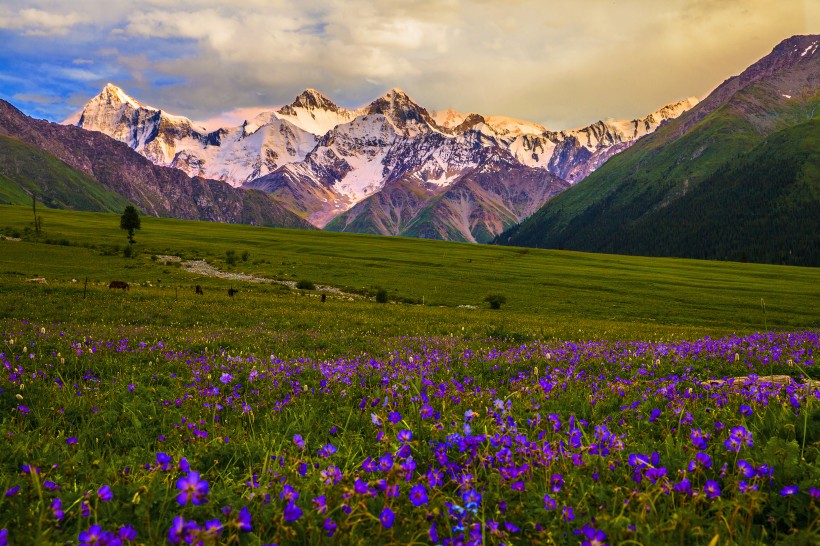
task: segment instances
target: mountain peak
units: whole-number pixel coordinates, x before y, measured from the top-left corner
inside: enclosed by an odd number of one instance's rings
[[[104,87],[98,96],[98,98],[103,99],[110,103],[117,102],[124,104],[128,104],[135,108],[145,107],[138,101],[129,95],[121,88],[109,82]],[[147,107],[149,109],[153,108]]]
[[[332,111],[334,112],[339,111],[339,107],[330,99],[319,91],[312,88],[306,88],[303,92],[298,95],[292,103],[280,109],[279,112],[285,114],[294,115],[295,110],[299,108],[309,110],[315,110],[319,109]]]

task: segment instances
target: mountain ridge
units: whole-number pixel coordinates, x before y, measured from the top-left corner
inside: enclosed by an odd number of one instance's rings
[[[86,184],[98,183],[100,191],[113,192],[139,207],[144,213],[154,216],[261,225],[312,228],[307,224],[264,194],[236,189],[220,181],[189,177],[180,170],[155,165],[127,145],[101,133],[30,118],[6,101],[0,100],[0,135],[13,138],[57,160],[73,172],[82,173]]]
[[[262,113],[236,127],[221,128],[208,132],[186,117],[171,115],[132,98],[111,84],[85,106],[78,125],[114,136],[157,164],[179,168],[190,175],[211,177],[239,186],[269,192],[287,208],[319,228],[385,188],[392,181],[408,175],[438,187],[448,185],[477,164],[479,149],[496,148],[506,149],[518,163],[574,182],[584,177],[666,119],[693,105],[694,99],[675,102],[635,121],[603,121],[574,131],[548,131],[538,124],[501,116],[463,115],[451,110],[452,123],[436,112],[425,109],[400,88],[394,88],[354,111],[341,107],[318,90],[307,88],[288,105]]]
[[[820,266],[817,249],[820,229],[805,235],[806,226],[814,225],[803,215],[820,216],[820,176],[816,176],[819,144],[816,130],[820,100],[820,55],[816,55],[820,36],[809,35],[789,37],[738,75],[727,79],[699,104],[606,163],[599,170],[540,209],[528,219],[499,236],[498,243],[603,252],[776,262]],[[745,253],[732,253],[709,233],[696,230],[679,210],[683,203],[697,204],[698,210],[691,210],[692,217],[700,217],[718,233],[726,233]],[[743,207],[743,188],[750,195],[767,195],[771,202],[771,209],[757,208],[759,220],[740,225],[737,219],[746,215],[725,213]],[[799,164],[781,168],[777,186],[755,175],[755,162],[760,162],[760,171],[776,173],[779,157],[791,157]],[[774,240],[790,246],[783,254],[772,249]],[[738,181],[738,173],[746,173],[749,185],[746,189]],[[788,213],[803,224],[784,222],[781,215]],[[701,233],[704,247],[688,235],[693,231]],[[806,155],[794,155],[792,148],[808,150]],[[689,242],[682,246],[671,233]],[[792,206],[801,202],[808,210]]]

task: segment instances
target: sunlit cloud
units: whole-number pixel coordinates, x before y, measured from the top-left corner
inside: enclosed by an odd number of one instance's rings
[[[407,0],[401,3],[366,0],[257,0],[238,2],[223,0],[147,0],[137,9],[124,0],[28,1],[8,0],[0,11],[0,39],[7,38],[6,54],[49,65],[46,50],[65,49],[65,64],[82,71],[60,73],[59,77],[77,82],[75,88],[63,96],[93,96],[106,81],[117,83],[142,101],[196,119],[207,119],[238,109],[289,103],[304,87],[318,88],[345,107],[359,107],[393,86],[401,87],[427,108],[506,115],[541,123],[555,129],[579,126],[601,119],[638,117],[669,102],[694,95],[700,97],[765,54],[790,35],[820,31],[819,3],[800,0],[666,0],[622,0],[616,3],[602,0]],[[18,93],[41,94],[51,74],[40,74],[23,89],[0,86],[0,97]],[[18,61],[0,65],[0,74],[12,74]],[[60,117],[56,102],[53,117]]]

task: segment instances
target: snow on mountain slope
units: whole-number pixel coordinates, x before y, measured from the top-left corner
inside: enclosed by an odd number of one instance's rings
[[[307,89],[295,98],[294,102],[277,110],[275,114],[279,119],[283,119],[308,132],[318,136],[322,136],[338,125],[350,122],[358,113],[338,106],[325,96],[315,89]]]
[[[209,132],[186,117],[169,114],[159,109],[144,105],[116,86],[108,84],[97,97],[92,98],[81,113],[77,125],[85,129],[99,131],[125,143],[157,165],[177,167],[191,176],[200,176],[224,181],[234,186],[266,174],[285,164],[302,160],[315,145],[318,139],[316,135],[278,117],[250,129],[246,124],[235,127],[223,128]],[[311,115],[308,108],[292,107],[294,119]],[[310,106],[310,100],[303,103]]]
[[[178,168],[190,175],[222,180],[232,185],[268,190],[288,208],[320,227],[357,204],[373,197],[394,181],[401,180],[399,195],[426,195],[425,199],[444,191],[485,160],[482,150],[501,150],[518,165],[545,171],[573,183],[585,177],[612,155],[693,105],[693,99],[673,103],[645,117],[628,121],[601,121],[584,128],[567,131],[550,131],[539,124],[502,116],[464,114],[454,110],[429,111],[397,87],[356,110],[341,108],[315,89],[305,89],[291,104],[259,113],[239,125],[209,131],[194,121],[139,102],[111,83],[86,105],[76,123],[83,128],[101,131],[125,143],[156,164]],[[468,234],[463,225],[456,230],[464,240],[479,240]],[[412,206],[403,211],[403,229],[409,225]],[[504,213],[504,225],[519,214]],[[391,222],[380,217],[371,221],[387,225]],[[361,210],[362,225],[372,223]],[[488,207],[491,200],[482,198],[478,200]],[[491,225],[500,226],[497,214]]]

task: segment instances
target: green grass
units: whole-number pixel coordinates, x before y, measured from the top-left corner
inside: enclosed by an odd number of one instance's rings
[[[31,203],[31,194],[36,195],[39,202],[53,208],[63,208],[96,211],[119,211],[130,203],[127,199],[105,188],[93,178],[73,169],[53,156],[14,138],[0,135],[0,203],[25,205]]]
[[[645,338],[715,335],[770,329],[814,328],[820,324],[820,276],[818,269],[748,264],[618,256],[477,245],[400,238],[266,228],[142,217],[142,229],[136,233],[138,256],[132,260],[121,256],[126,240],[117,215],[43,209],[43,240],[71,245],[42,244],[32,235],[22,242],[0,241],[0,316],[42,320],[125,320],[131,323],[194,324],[198,315],[224,326],[250,326],[259,322],[326,332],[338,329],[391,331],[397,335],[467,333],[535,337],[589,338],[594,337]],[[373,296],[383,286],[392,301],[421,303],[378,306],[369,301],[350,302],[332,296],[329,305],[321,306],[315,297],[297,296],[279,286],[251,284],[192,275],[177,267],[150,260],[156,253],[203,259],[226,271],[250,273],[280,280],[307,280]],[[32,217],[29,207],[0,206],[0,230],[24,235]],[[105,287],[114,278],[138,285],[127,294],[110,294]],[[508,297],[501,310],[490,311],[483,299],[492,292]],[[227,250],[249,253],[248,260],[226,265]],[[32,286],[24,280],[35,275],[48,278],[48,286]],[[230,285],[243,291],[239,297],[230,301],[225,292]],[[205,286],[206,297],[194,298],[193,284]],[[90,294],[82,301],[83,281],[90,278]]]

